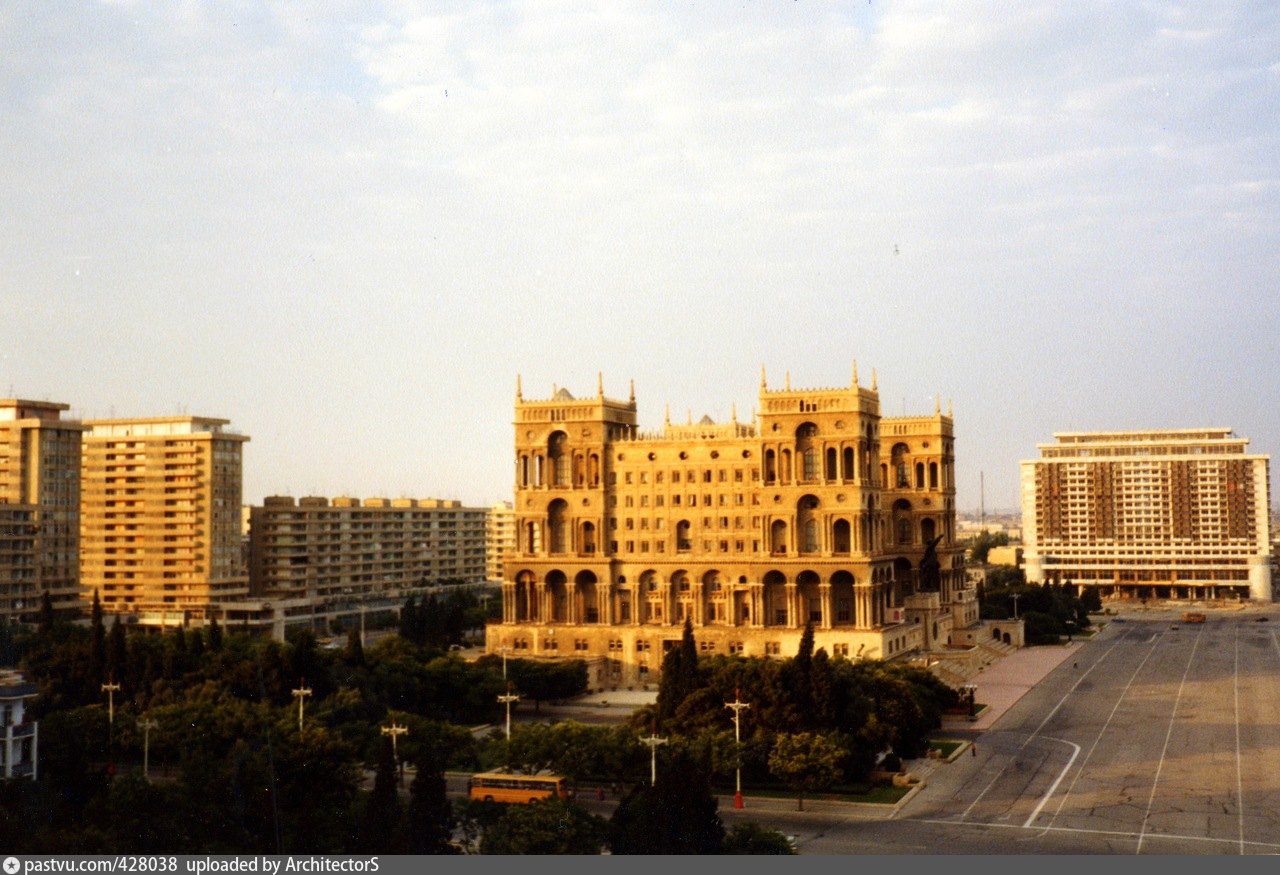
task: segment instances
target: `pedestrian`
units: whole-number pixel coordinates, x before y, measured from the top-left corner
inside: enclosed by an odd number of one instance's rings
[[[971,753],[973,757],[976,757],[976,743],[971,743]]]
[[[1073,669],[1078,668],[1078,662],[1073,662]]]

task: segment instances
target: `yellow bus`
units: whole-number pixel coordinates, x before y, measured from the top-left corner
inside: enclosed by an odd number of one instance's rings
[[[525,803],[553,797],[570,798],[564,777],[553,775],[521,775],[504,772],[488,772],[472,774],[469,783],[469,795],[472,800],[489,801],[504,803]]]

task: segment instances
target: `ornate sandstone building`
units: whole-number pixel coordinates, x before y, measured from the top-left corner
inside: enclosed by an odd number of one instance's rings
[[[547,400],[525,400],[517,381],[515,409],[515,550],[504,560],[502,621],[487,627],[487,650],[519,656],[587,658],[596,663],[593,686],[630,685],[655,679],[665,650],[678,642],[684,620],[690,617],[703,653],[792,656],[806,624],[813,623],[816,646],[839,658],[923,659],[961,665],[947,679],[962,682],[966,655],[991,638],[980,626],[976,598],[964,579],[963,550],[955,544],[954,421],[936,405],[932,415],[882,419],[874,373],[869,388],[858,384],[856,364],[849,387],[819,389],[769,389],[762,371],[755,421],[670,423],[655,435],[638,431],[634,387],[626,402],[605,397],[601,380],[593,397],[578,399],[562,388]]]

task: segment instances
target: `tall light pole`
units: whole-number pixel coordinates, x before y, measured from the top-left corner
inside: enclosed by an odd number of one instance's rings
[[[112,681],[101,685],[102,691],[108,693],[109,713],[109,730],[113,729],[114,711],[114,693],[121,690],[120,684],[116,683]]]
[[[158,724],[152,719],[143,718],[138,720],[137,725],[144,733],[144,779],[149,781],[149,734],[151,729],[157,727]]]
[[[298,718],[299,732],[301,733],[303,728],[304,710],[304,703],[306,698],[312,695],[313,691],[309,688],[305,687],[305,679],[300,679],[300,687],[291,690],[293,697],[297,698],[299,707]]]
[[[1018,613],[1017,606],[1019,597],[1020,599],[1020,594],[1010,594],[1013,602],[1013,619],[1018,619]]]
[[[641,737],[640,742],[648,746],[651,751],[651,787],[656,785],[656,751],[657,747],[667,743],[669,739],[657,737],[655,732],[648,737]]]
[[[393,749],[393,757],[396,763],[398,783],[403,785],[403,772],[400,761],[398,757],[397,738],[401,735],[406,734],[408,730],[407,726],[397,724],[393,717],[390,724],[381,728],[381,733],[390,737]]]
[[[497,698],[498,702],[506,704],[506,739],[509,743],[511,731],[511,703],[520,700],[520,695],[512,693],[512,684],[508,681],[506,694],[500,694]]]
[[[731,702],[726,702],[725,707],[732,710],[735,730],[736,766],[736,781],[734,803],[735,809],[742,809],[744,806],[741,788],[741,775],[740,762],[741,758],[740,739],[740,712],[750,707],[749,703],[740,701],[739,689],[735,688],[735,700]]]
[[[502,658],[502,676],[505,681],[507,677],[507,654],[511,649],[508,645],[504,644],[499,647]]]

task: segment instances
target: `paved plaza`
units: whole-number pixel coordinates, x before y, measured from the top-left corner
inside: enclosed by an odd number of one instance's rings
[[[1205,624],[1181,624],[1179,612],[1154,610],[1113,618],[1092,641],[1061,648],[1031,648],[978,676],[978,701],[995,701],[992,713],[972,725],[977,755],[965,755],[929,774],[926,787],[888,821],[855,823],[836,819],[801,839],[804,853],[983,853],[1280,854],[1280,740],[1273,728],[1280,723],[1280,613],[1270,608],[1209,612]]]

